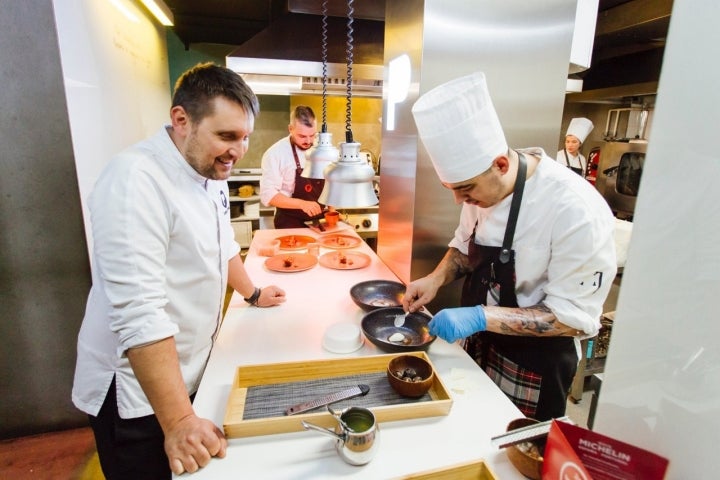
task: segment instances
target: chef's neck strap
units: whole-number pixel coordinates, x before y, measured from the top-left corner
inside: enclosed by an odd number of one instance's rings
[[[516,151],[518,158],[518,169],[514,187],[512,200],[502,248],[500,255],[500,261],[504,264],[510,260],[510,253],[512,246],[517,221],[525,184],[527,169],[527,163],[523,154]]]
[[[297,172],[302,172],[302,168],[299,161],[298,155],[296,149],[296,147],[291,138],[289,138],[290,143],[293,154]]]

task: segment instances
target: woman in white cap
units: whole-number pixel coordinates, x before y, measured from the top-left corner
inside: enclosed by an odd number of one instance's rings
[[[567,395],[579,361],[579,338],[597,335],[603,305],[616,272],[616,262],[613,236],[614,218],[605,201],[591,185],[549,157],[539,148],[516,150],[509,149],[489,95],[483,73],[476,73],[446,83],[424,94],[412,108],[419,134],[442,184],[453,192],[456,203],[463,203],[459,224],[445,256],[431,274],[409,283],[403,301],[405,311],[416,311],[434,298],[439,288],[465,276],[460,307],[440,310],[430,322],[430,333],[451,342],[466,338],[465,348],[489,376],[526,416],[544,420],[564,415]]]
[[[565,138],[565,148],[558,151],[556,160],[565,165],[573,171],[585,178],[587,171],[587,160],[580,152],[580,148],[587,137],[594,127],[592,122],[586,118],[573,118],[568,127]]]

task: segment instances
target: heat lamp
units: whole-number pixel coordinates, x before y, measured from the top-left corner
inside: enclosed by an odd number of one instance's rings
[[[340,144],[340,150],[339,155],[334,162],[328,164],[323,170],[325,181],[323,189],[318,201],[322,204],[338,208],[367,207],[379,203],[373,186],[374,170],[365,157],[360,155],[360,143],[354,141],[351,126],[353,46],[352,26],[353,22],[353,0],[348,0],[347,45],[347,74],[346,129],[345,142]],[[323,130],[326,130],[325,121],[325,90],[323,96]],[[327,7],[323,2],[323,8]]]

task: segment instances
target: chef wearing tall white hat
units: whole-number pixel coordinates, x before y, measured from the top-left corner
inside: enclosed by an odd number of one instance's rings
[[[587,172],[587,160],[580,152],[581,146],[594,127],[593,123],[589,119],[580,117],[572,119],[568,127],[565,138],[565,148],[558,151],[556,160],[584,178]]]
[[[564,415],[567,395],[579,360],[579,338],[597,335],[602,308],[617,270],[613,237],[614,218],[605,201],[590,184],[553,160],[541,148],[509,149],[487,88],[485,74],[478,72],[442,84],[421,96],[412,109],[419,136],[442,184],[453,193],[456,203],[462,203],[459,223],[446,253],[433,272],[408,284],[403,301],[405,311],[416,311],[431,301],[442,287],[464,277],[460,306],[447,304],[430,322],[430,333],[452,343],[463,338],[466,350],[526,416],[544,420]]]

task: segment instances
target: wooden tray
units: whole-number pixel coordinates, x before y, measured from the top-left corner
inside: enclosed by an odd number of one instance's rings
[[[329,428],[334,427],[337,422],[325,409],[296,415],[244,420],[245,403],[249,387],[327,378],[341,377],[356,374],[386,372],[387,366],[392,358],[404,354],[418,356],[432,363],[424,351],[397,354],[381,355],[341,359],[329,359],[243,366],[237,368],[229,397],[223,424],[226,437],[234,438],[303,431],[302,420],[310,420],[317,425]],[[398,405],[384,405],[371,408],[379,423],[416,418],[447,415],[453,402],[446,388],[433,366],[436,374],[434,384],[428,392],[432,400]]]
[[[399,477],[394,480],[496,480],[497,478],[485,463],[481,460],[477,460],[458,464]]]

